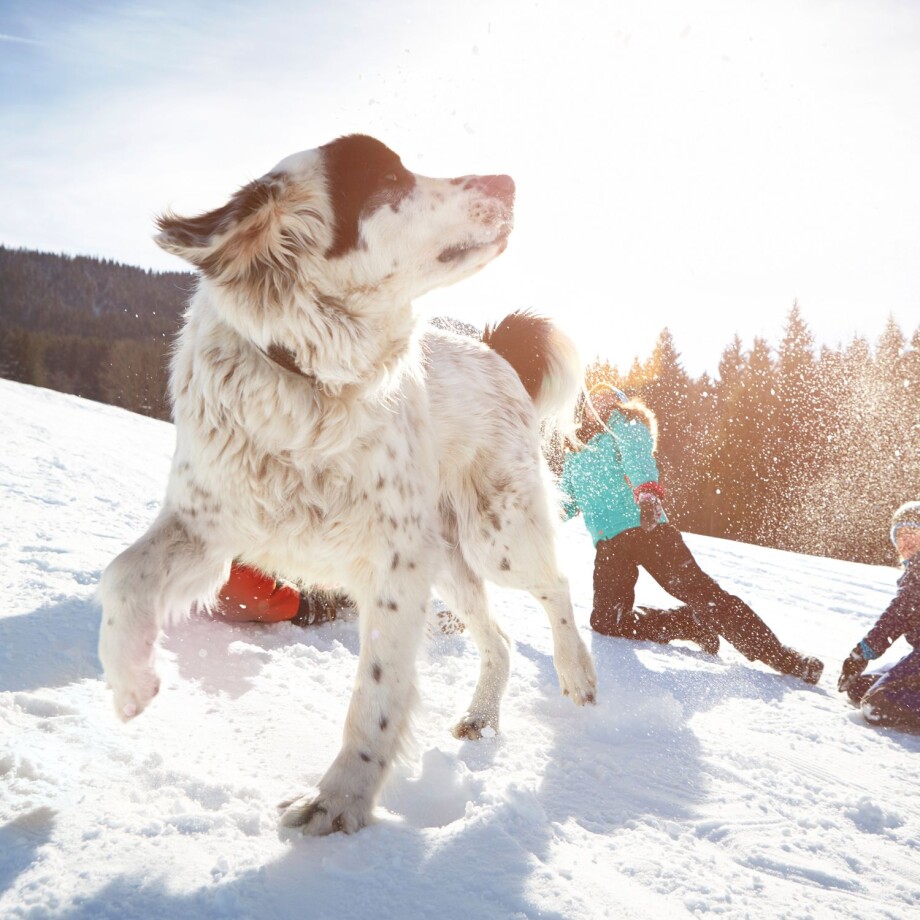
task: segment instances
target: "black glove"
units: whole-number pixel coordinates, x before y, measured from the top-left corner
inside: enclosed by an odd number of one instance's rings
[[[640,512],[640,525],[643,530],[648,531],[653,529],[659,524],[663,511],[660,499],[654,494],[650,492],[641,492],[638,497],[638,504]]]
[[[847,659],[844,661],[838,683],[838,692],[846,692],[860,674],[862,674],[868,664],[868,660],[864,656],[861,648],[858,644],[851,652]]]
[[[656,481],[649,481],[639,486],[634,489],[634,497],[640,512],[640,526],[645,531],[653,530],[659,523],[663,515],[663,510],[661,502],[665,495],[664,489]]]

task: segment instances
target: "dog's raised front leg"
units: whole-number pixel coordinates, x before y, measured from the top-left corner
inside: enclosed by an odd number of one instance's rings
[[[203,542],[191,534],[178,516],[164,511],[142,537],[110,563],[103,574],[97,593],[102,606],[99,651],[105,678],[112,690],[115,709],[119,718],[126,721],[140,714],[159,691],[159,682],[154,661],[156,639],[164,622],[186,615],[193,603],[207,599],[217,591],[228,575],[230,561],[211,554]]]
[[[391,595],[384,589],[365,591],[348,586],[358,604],[361,644],[356,680],[346,720],[341,751],[318,784],[318,793],[297,797],[281,804],[281,824],[290,827],[301,827],[304,833],[316,836],[338,831],[351,833],[368,824],[379,791],[395,756],[399,753],[409,729],[410,714],[416,698],[416,659],[429,603],[429,583],[417,581],[407,590]]]

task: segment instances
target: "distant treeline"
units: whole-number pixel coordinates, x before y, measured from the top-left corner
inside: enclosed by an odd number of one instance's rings
[[[815,348],[812,334],[794,304],[778,347],[758,338],[747,351],[737,337],[724,350],[716,377],[689,377],[668,328],[662,331],[651,356],[624,371],[598,360],[589,367],[588,383],[608,378],[655,409],[659,422],[659,456],[670,518],[683,530],[850,560],[891,564],[894,558],[886,533],[891,510],[906,499],[920,499],[920,327],[909,340],[892,319],[875,345],[859,337],[838,348]],[[0,376],[78,395],[168,420],[166,388],[168,355],[196,277],[183,273],[155,273],[96,259],[0,248]]]
[[[589,368],[589,384],[606,378],[643,400],[656,412],[659,424],[658,460],[669,495],[665,508],[682,530],[813,554],[879,564],[892,564],[896,558],[887,533],[892,510],[904,501],[920,499],[920,326],[909,341],[891,317],[875,347],[859,336],[838,349],[816,346],[797,305],[792,305],[782,340],[776,349],[758,337],[746,351],[737,337],[723,351],[715,380],[707,375],[694,379],[685,372],[670,332],[663,330],[648,361],[638,361],[625,373],[600,361]]]
[[[90,398],[163,419],[170,418],[166,393],[168,356],[175,332],[195,281],[192,273],[155,273],[107,261],[83,257],[71,257],[0,247],[0,376]]]

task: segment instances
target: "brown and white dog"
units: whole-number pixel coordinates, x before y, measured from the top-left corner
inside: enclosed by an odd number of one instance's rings
[[[307,583],[341,584],[359,606],[361,650],[340,752],[313,792],[283,804],[282,822],[313,834],[357,830],[370,820],[378,790],[406,735],[415,688],[415,662],[433,586],[466,624],[481,653],[481,673],[470,706],[453,731],[460,738],[498,729],[500,703],[509,675],[509,641],[489,613],[483,580],[530,591],[546,609],[552,627],[554,660],[562,690],[578,704],[594,701],[596,680],[591,657],[574,624],[568,586],[557,562],[554,540],[557,505],[540,449],[540,417],[569,415],[580,386],[580,366],[570,341],[546,320],[517,313],[491,332],[493,347],[445,332],[420,330],[412,299],[477,272],[504,250],[512,226],[514,185],[508,176],[423,177],[407,170],[394,152],[369,136],[353,135],[287,158],[266,175],[241,189],[224,207],[195,218],[161,217],[158,244],[188,260],[202,272],[172,361],[171,388],[178,439],[163,509],[146,534],[108,565],[98,590],[103,610],[99,652],[119,717],[128,720],[143,712],[159,690],[154,653],[161,626],[214,599],[234,559]],[[521,360],[512,353],[530,335]],[[525,384],[500,351],[517,364]]]

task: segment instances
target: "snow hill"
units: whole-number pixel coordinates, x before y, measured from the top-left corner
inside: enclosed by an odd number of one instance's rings
[[[688,645],[659,646],[590,636],[599,674],[599,705],[579,710],[558,694],[546,618],[525,595],[493,590],[496,612],[516,643],[502,731],[495,739],[460,743],[448,731],[471,695],[479,661],[467,636],[431,635],[419,665],[423,707],[417,716],[416,750],[388,781],[377,823],[356,835],[311,839],[279,832],[274,805],[319,778],[337,750],[357,653],[357,623],[345,620],[315,628],[236,626],[201,618],[170,630],[162,651],[163,690],[148,712],[127,727],[117,723],[100,676],[93,590],[106,563],[146,528],[163,494],[173,443],[172,426],[65,395],[0,380],[5,432],[0,450],[0,918],[399,918],[676,918],[693,915],[766,918],[917,917],[920,913],[920,738],[867,727],[834,689],[840,663],[892,596],[897,570],[795,555],[721,540],[687,537],[705,569],[752,604],[785,641],[824,658],[828,670],[816,689],[747,662],[728,645],[713,659]],[[593,552],[579,519],[566,524],[561,535],[580,623],[587,637]],[[652,582],[642,580],[639,602],[667,600]]]

